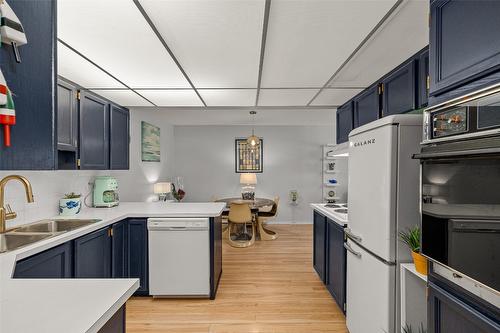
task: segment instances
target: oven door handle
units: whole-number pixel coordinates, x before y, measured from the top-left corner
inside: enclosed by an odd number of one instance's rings
[[[482,149],[460,150],[452,151],[436,152],[422,153],[412,155],[413,159],[424,159],[441,158],[461,156],[479,155],[488,154],[500,154],[500,148],[485,148],[487,149]]]

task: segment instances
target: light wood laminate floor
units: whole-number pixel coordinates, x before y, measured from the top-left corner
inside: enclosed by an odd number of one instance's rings
[[[299,333],[324,332],[347,333],[344,316],[312,268],[312,225],[273,225],[272,229],[276,230],[281,236],[275,241],[258,241],[250,248],[233,248],[224,243],[223,250],[223,272],[216,300],[193,300],[153,299],[149,297],[135,297],[127,302],[127,332],[155,332],[196,333],[200,332],[235,333],[239,332],[266,333]]]

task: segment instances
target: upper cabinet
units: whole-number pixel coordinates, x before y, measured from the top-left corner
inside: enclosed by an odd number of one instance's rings
[[[354,126],[355,128],[363,125],[375,120],[379,119],[380,107],[379,88],[378,84],[375,84],[358,95],[353,99],[354,103]]]
[[[77,92],[75,88],[72,84],[62,81],[58,81],[57,90],[57,126],[58,150],[65,151],[76,151],[78,147],[78,129]]]
[[[416,79],[415,75],[416,65],[416,61],[412,59],[384,78],[381,83],[382,101],[382,115],[384,116],[403,113],[416,109],[416,85],[415,87]]]
[[[500,28],[500,21],[498,17],[500,10],[500,1],[492,0],[479,1],[471,0],[436,0],[431,2],[430,11],[431,16],[430,25],[430,41],[429,45],[430,67],[430,95],[435,96],[464,85],[494,72],[500,70],[500,39],[498,35]],[[477,89],[477,86],[471,86],[471,89]],[[461,93],[465,93],[469,90],[465,89]]]
[[[417,84],[418,92],[418,108],[426,107],[428,103],[430,78],[429,75],[429,51],[427,47],[426,49],[419,54],[418,59],[418,86]]]
[[[81,92],[80,97],[79,109],[80,117],[80,169],[108,169],[109,165],[109,104],[104,100],[89,92]]]
[[[16,114],[16,124],[10,127],[11,131],[11,147],[5,147],[3,140],[4,128],[0,125],[0,170],[48,170],[56,168],[56,105],[56,74],[55,70],[56,38],[56,1],[40,1],[8,0],[9,4],[22,23],[26,34],[28,43],[18,48],[22,63],[16,63],[11,45],[3,44],[0,48],[0,68],[12,93]]]
[[[129,138],[130,128],[129,121],[130,123],[129,111],[128,109],[122,108],[112,104],[111,103],[109,112],[110,124],[110,169],[114,170],[121,169],[129,169]]]
[[[348,141],[348,136],[350,132],[353,128],[353,105],[352,101],[350,101],[337,109],[336,118],[336,128],[337,144],[339,144]]]

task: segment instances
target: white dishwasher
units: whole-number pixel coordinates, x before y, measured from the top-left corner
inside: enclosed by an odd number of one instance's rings
[[[162,297],[209,297],[210,291],[210,271],[209,218],[149,218],[147,222],[149,241],[149,291],[152,296]]]

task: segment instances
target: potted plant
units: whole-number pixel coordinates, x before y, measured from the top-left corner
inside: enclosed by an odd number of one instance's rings
[[[81,209],[81,194],[77,194],[73,192],[65,194],[63,198],[59,200],[59,215],[66,216],[70,216],[75,215],[79,213]]]
[[[427,275],[427,259],[420,253],[421,247],[420,240],[421,234],[419,226],[414,226],[416,227],[411,228],[406,231],[400,232],[400,237],[403,242],[410,248],[414,263],[416,271],[424,275]]]

